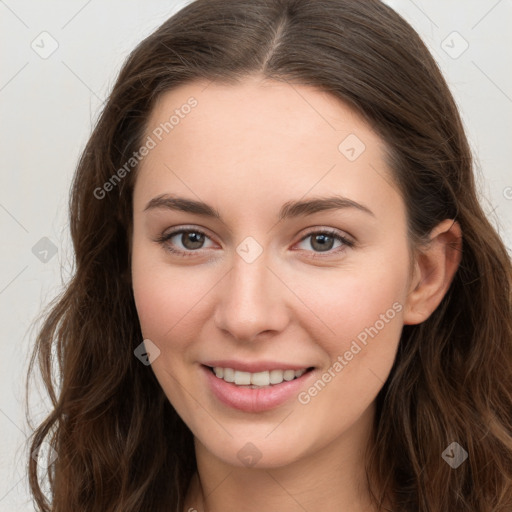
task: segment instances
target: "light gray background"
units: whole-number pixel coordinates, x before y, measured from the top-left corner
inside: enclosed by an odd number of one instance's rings
[[[68,190],[76,162],[119,69],[131,49],[187,1],[87,0],[0,0],[0,117],[1,121],[0,152],[1,157],[0,220],[3,249],[0,253],[0,320],[2,327],[0,370],[0,511],[32,511],[25,474],[25,438],[30,431],[24,419],[24,377],[34,333],[27,330],[41,307],[54,297],[68,278],[72,257],[67,222]],[[460,107],[477,162],[477,179],[485,209],[498,227],[508,247],[512,247],[512,138],[511,0],[388,0],[421,34],[444,72]],[[35,418],[40,420],[46,409],[35,394]],[[47,57],[53,45],[59,47]]]

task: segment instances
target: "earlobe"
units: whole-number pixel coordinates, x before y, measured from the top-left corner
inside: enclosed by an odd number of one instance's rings
[[[406,305],[403,320],[406,325],[418,324],[426,320],[436,309],[447,292],[458,268],[462,255],[462,234],[460,226],[455,220],[447,219],[436,226],[430,234],[430,242],[424,247],[419,248],[414,264],[414,274],[406,301]]]

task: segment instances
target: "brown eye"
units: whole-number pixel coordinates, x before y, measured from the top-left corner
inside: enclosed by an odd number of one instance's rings
[[[323,252],[332,249],[335,239],[329,235],[323,234],[317,234],[312,236],[311,237],[311,246],[316,250]]]
[[[317,231],[311,232],[302,238],[300,242],[304,246],[300,249],[316,253],[326,253],[326,256],[337,253],[344,250],[345,248],[354,246],[355,243],[335,231],[326,230],[328,231]]]
[[[193,231],[190,231],[181,233],[181,242],[183,246],[187,249],[192,250],[201,248],[204,243],[205,235],[201,233]]]
[[[196,252],[199,254],[201,249],[205,249],[213,246],[213,244],[208,236],[204,233],[196,229],[180,229],[160,236],[156,241],[163,245],[165,249],[172,253],[182,256],[194,256]],[[210,242],[210,245],[205,246],[206,242]]]

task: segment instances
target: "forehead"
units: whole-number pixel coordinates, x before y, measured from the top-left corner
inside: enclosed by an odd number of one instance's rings
[[[155,105],[148,122],[146,136],[154,140],[154,147],[143,160],[137,180],[138,195],[148,198],[176,187],[181,192],[206,197],[212,194],[238,197],[247,205],[284,196],[296,198],[309,194],[321,194],[334,191],[364,202],[382,202],[387,194],[397,194],[384,159],[384,143],[361,116],[337,98],[313,87],[251,77],[236,84],[223,84],[212,82],[196,82],[184,85],[163,94]]]
[[[172,135],[176,144],[186,143],[188,147],[201,148],[201,152],[212,151],[219,155],[229,141],[243,142],[242,150],[258,149],[264,144],[285,150],[294,145],[298,154],[315,154],[315,147],[322,153],[326,150],[337,158],[339,151],[339,143],[351,134],[356,135],[368,146],[374,146],[383,143],[363,119],[339,99],[317,88],[255,77],[249,77],[238,83],[229,85],[212,82],[195,82],[181,86],[162,95],[153,110],[148,123],[148,134],[160,128],[161,136]],[[228,152],[236,158],[238,154],[237,147],[230,147]],[[195,105],[192,109],[188,105],[192,97]]]

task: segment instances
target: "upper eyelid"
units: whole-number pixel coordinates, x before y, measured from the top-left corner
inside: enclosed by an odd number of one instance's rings
[[[214,237],[210,236],[205,228],[190,227],[184,226],[185,227],[180,227],[172,230],[165,234],[163,234],[158,238],[163,238],[168,239],[177,235],[180,234],[187,232],[195,232],[203,234],[212,240],[214,240]]]

